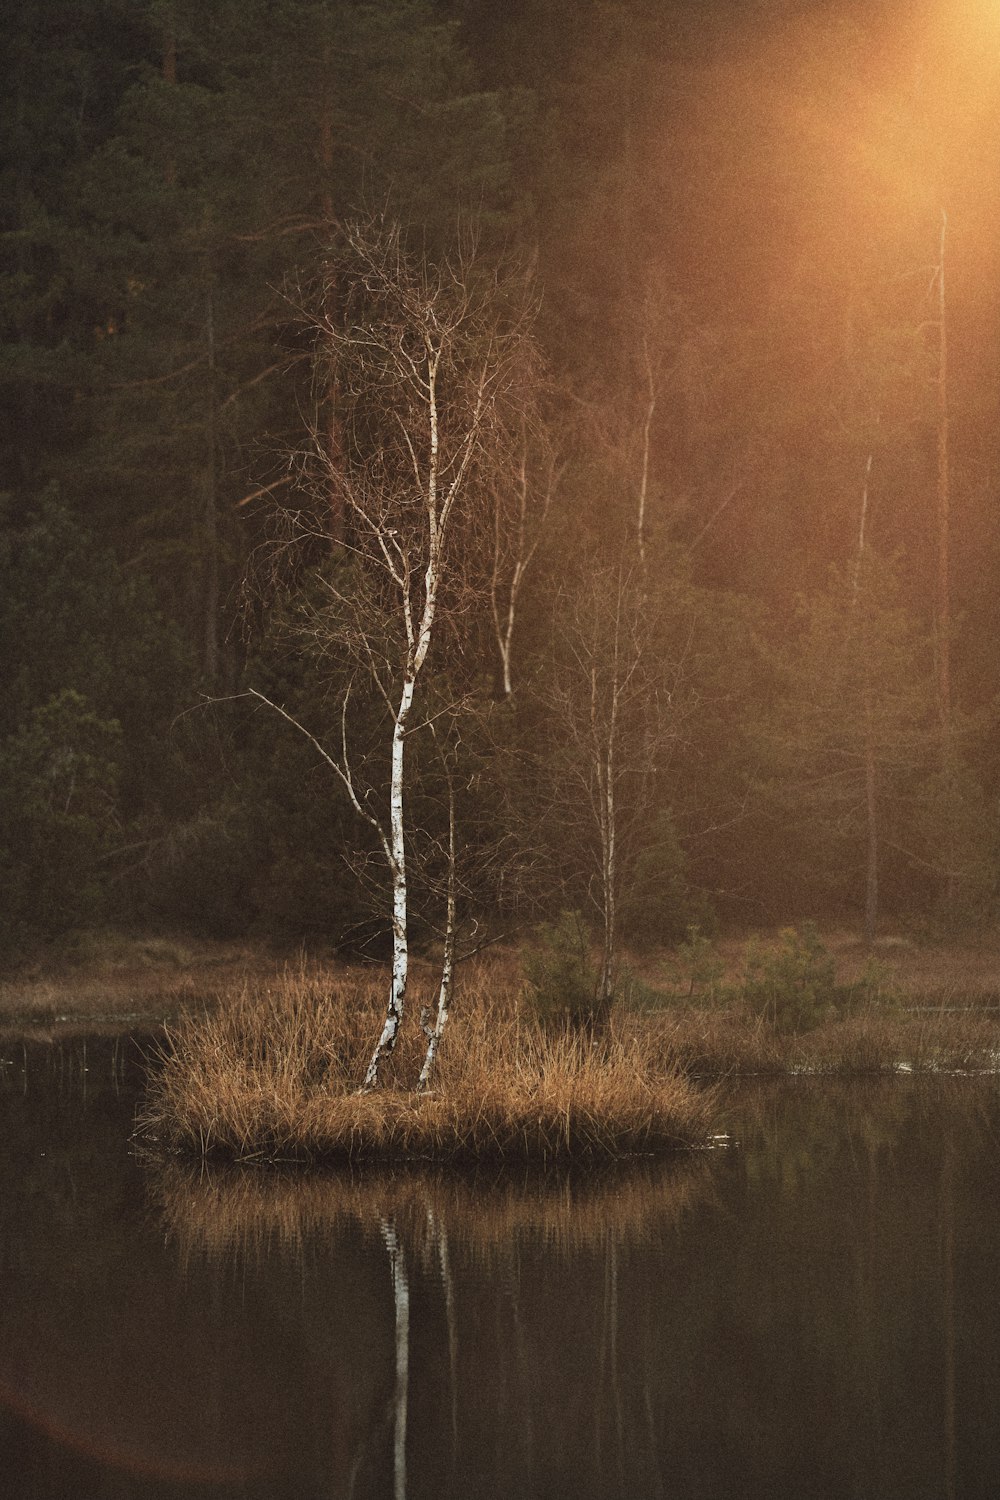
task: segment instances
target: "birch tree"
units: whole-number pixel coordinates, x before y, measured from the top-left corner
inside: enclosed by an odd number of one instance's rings
[[[318,540],[329,557],[329,516],[342,513],[345,562],[324,568],[298,614],[297,639],[331,665],[339,724],[334,742],[270,703],[313,741],[372,835],[389,877],[392,944],[391,985],[385,1017],[363,1084],[375,1086],[383,1060],[394,1050],[404,1014],[410,947],[412,821],[410,807],[413,736],[443,715],[460,711],[462,646],[474,636],[471,622],[489,595],[489,565],[482,559],[482,538],[489,535],[489,506],[515,451],[519,416],[530,397],[532,345],[523,277],[506,280],[476,264],[472,245],[438,266],[408,251],[399,225],[373,221],[346,229],[342,248],[327,263],[321,288],[305,308],[314,342],[317,392],[326,397],[331,367],[337,370],[342,440],[339,458],[332,462],[324,413],[316,423],[302,465],[303,488],[316,502],[285,514],[288,542]],[[455,804],[449,783],[446,847],[449,875],[442,997],[434,1027],[425,1024],[430,1054],[421,1080],[425,1084],[447,1015],[454,958]],[[381,748],[356,744],[357,703],[363,694],[379,717]],[[329,504],[333,487],[343,496],[340,508]]]

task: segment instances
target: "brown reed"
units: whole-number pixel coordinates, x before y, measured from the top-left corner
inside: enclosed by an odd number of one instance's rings
[[[486,965],[474,973],[462,992],[428,1093],[414,1093],[423,1037],[413,1022],[385,1071],[384,1086],[366,1093],[357,1091],[369,1048],[379,1029],[383,1002],[382,987],[360,981],[327,987],[315,973],[286,974],[266,988],[247,983],[210,1012],[189,1012],[169,1032],[139,1123],[141,1136],[161,1149],[247,1160],[555,1161],[626,1157],[699,1144],[707,1137],[712,1109],[710,1094],[687,1080],[653,1035],[613,1017],[597,1034],[567,1028],[548,1032],[527,1009],[501,972]]]

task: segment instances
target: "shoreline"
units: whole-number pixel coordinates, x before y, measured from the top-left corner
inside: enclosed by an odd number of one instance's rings
[[[859,982],[856,950],[837,960],[837,1001],[802,1027],[775,1026],[730,979],[711,994],[656,991],[642,975],[600,1026],[546,1022],[523,979],[521,950],[494,951],[466,968],[430,1091],[415,1092],[423,1041],[416,1018],[435,981],[433,967],[418,960],[412,965],[407,1024],[379,1089],[360,1093],[366,1058],[385,1009],[382,967],[303,958],[232,945],[183,944],[160,938],[122,941],[117,949],[0,981],[0,1037],[4,1042],[53,1043],[82,1036],[144,1034],[156,1043],[138,1123],[142,1148],[162,1157],[262,1162],[501,1165],[579,1161],[586,1166],[703,1147],[716,1127],[718,1087],[754,1079],[978,1075],[1000,1072],[999,958],[991,948],[910,953],[912,972]],[[645,972],[662,982],[674,955],[644,959]],[[939,983],[946,972],[959,976],[947,989]],[[730,941],[727,968],[737,973]]]

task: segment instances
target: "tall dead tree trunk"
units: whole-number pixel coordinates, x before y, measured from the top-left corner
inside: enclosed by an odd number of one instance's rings
[[[647,397],[642,429],[640,477],[638,488],[637,529],[637,544],[641,578],[644,589],[647,584],[647,568],[646,545],[648,492],[649,483],[651,430],[657,402],[657,395],[653,364],[650,356],[648,335],[644,330],[642,340],[644,364],[647,382]]]
[[[878,790],[874,734],[873,694],[870,673],[870,664],[866,663],[865,669],[863,710],[865,719],[864,729],[865,795],[867,833],[864,941],[869,946],[874,944],[877,932],[879,872]]]
[[[937,560],[935,638],[937,661],[938,704],[941,740],[941,764],[945,786],[954,786],[956,772],[953,726],[951,663],[950,532],[951,524],[948,331],[946,289],[946,258],[947,214],[943,208],[941,214],[939,261],[937,269],[939,350],[937,384]],[[944,851],[945,875],[944,890],[945,909],[950,914],[954,912],[958,885],[956,840],[952,824],[949,820]]]
[[[607,1014],[613,999],[617,957],[618,903],[618,827],[616,792],[616,780],[618,773],[618,719],[622,685],[619,674],[619,640],[616,620],[613,660],[609,698],[605,705],[600,704],[596,669],[591,670],[591,721],[597,788],[597,809],[600,840],[600,873],[602,920],[602,958],[598,989],[599,1012]]]
[[[212,687],[217,682],[219,669],[218,623],[220,584],[218,524],[216,347],[213,293],[209,291],[206,303],[206,330],[208,393],[206,423],[205,484],[203,558],[204,580],[203,599],[204,651],[203,664],[206,681]]]
[[[869,946],[874,943],[877,930],[879,861],[878,788],[874,717],[874,690],[871,674],[871,660],[867,642],[863,642],[863,685],[862,690],[863,740],[866,828],[866,883],[864,941]],[[852,614],[857,621],[859,595],[866,559],[866,535],[873,453],[868,453],[862,489],[856,561],[852,594]]]
[[[948,762],[951,736],[951,619],[950,596],[950,491],[948,339],[945,268],[947,217],[943,210],[941,220],[939,264],[937,270],[939,351],[937,383],[937,539],[936,630],[938,695],[944,757]]]
[[[594,1000],[598,1013],[605,1013],[613,1001],[617,972],[622,894],[650,815],[645,800],[651,779],[658,737],[657,700],[646,633],[648,626],[643,590],[634,572],[621,568],[602,570],[597,565],[561,607],[556,628],[559,639],[547,711],[553,717],[545,753],[545,775],[559,811],[566,866],[585,886],[599,922],[601,957]]]
[[[522,420],[515,474],[502,491],[494,496],[494,524],[493,559],[490,583],[490,601],[494,632],[500,663],[503,697],[509,704],[514,696],[513,646],[522,586],[539,544],[541,530],[548,515],[562,472],[551,445],[539,435],[530,434],[526,421]]]

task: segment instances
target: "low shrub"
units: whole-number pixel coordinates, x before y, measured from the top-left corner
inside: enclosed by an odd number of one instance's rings
[[[745,951],[742,996],[748,1010],[780,1032],[799,1032],[810,1029],[836,1013],[835,962],[822,943],[815,925],[807,922],[800,931],[790,927],[781,931],[779,948],[766,950],[757,940],[751,940]]]
[[[525,954],[524,967],[530,1001],[537,1016],[546,1025],[584,1024],[595,1017],[598,976],[590,955],[590,934],[581,914],[576,911],[564,911],[556,922],[539,926],[535,941]]]
[[[686,941],[677,946],[677,962],[687,981],[687,997],[692,998],[697,994],[706,998],[713,999],[723,994],[723,982],[725,970],[725,961],[719,953],[711,937],[706,935],[697,923],[688,926]]]
[[[642,1013],[656,1012],[663,1007],[677,1002],[675,992],[658,985],[651,983],[626,966],[620,972],[615,996],[626,1009]]]

